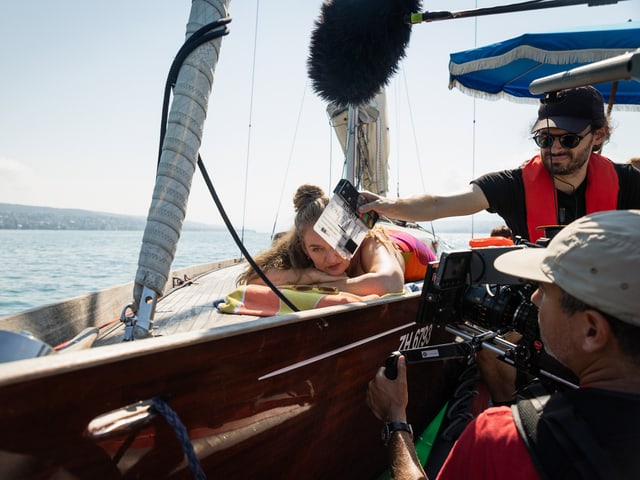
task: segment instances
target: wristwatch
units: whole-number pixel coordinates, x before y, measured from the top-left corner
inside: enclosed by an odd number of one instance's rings
[[[389,423],[384,423],[382,429],[381,434],[381,438],[384,445],[387,446],[390,440],[392,434],[396,431],[403,430],[408,432],[413,439],[413,431],[411,425],[407,423],[399,422],[391,422]]]

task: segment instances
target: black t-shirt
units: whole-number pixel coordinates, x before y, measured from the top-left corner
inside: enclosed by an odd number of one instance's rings
[[[525,203],[524,186],[521,167],[520,168],[486,174],[470,182],[479,186],[488,200],[490,206],[486,211],[499,214],[516,237],[516,235],[529,239]],[[617,205],[617,209],[640,209],[640,172],[631,165],[614,163],[619,183],[619,191]],[[570,195],[557,190],[558,210],[558,224],[566,224],[586,214],[586,206],[585,195],[587,183],[586,179]]]

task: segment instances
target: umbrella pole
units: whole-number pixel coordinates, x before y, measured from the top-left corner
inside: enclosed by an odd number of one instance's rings
[[[607,118],[609,118],[611,113],[614,102],[615,97],[617,90],[618,82],[617,80],[612,83],[612,87],[608,103],[607,112]]]
[[[618,82],[616,79],[615,81],[613,81],[608,103],[607,108],[606,116],[607,120],[609,119],[611,114],[612,108],[614,104],[616,92],[617,92]],[[599,152],[601,155],[604,147],[604,143],[600,148],[600,152]]]

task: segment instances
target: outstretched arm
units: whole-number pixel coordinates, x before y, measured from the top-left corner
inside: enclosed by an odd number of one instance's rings
[[[480,187],[475,184],[471,184],[468,190],[460,193],[445,195],[437,195],[425,194],[402,198],[393,198],[381,197],[371,192],[360,192],[368,202],[359,207],[359,211],[363,213],[374,210],[380,214],[391,218],[410,221],[429,221],[441,218],[469,215],[479,212],[489,207],[488,201]]]

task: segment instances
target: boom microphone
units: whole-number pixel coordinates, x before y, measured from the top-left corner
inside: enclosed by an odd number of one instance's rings
[[[399,61],[405,56],[405,49],[408,44],[412,25],[417,23],[491,15],[585,4],[592,6],[603,4],[614,4],[621,0],[527,0],[519,3],[452,12],[444,11],[420,12],[421,0],[325,0],[321,9],[321,14],[315,23],[316,27],[312,34],[308,62],[308,74],[312,81],[312,87],[319,96],[341,107],[366,103],[375,96],[397,71]]]
[[[322,98],[343,107],[349,105],[358,105],[369,101],[388,83],[392,75],[397,72],[399,61],[404,58],[412,27],[407,21],[411,14],[419,11],[421,7],[421,0],[325,0],[311,36],[310,53],[307,63],[309,76],[312,81],[312,88]]]

